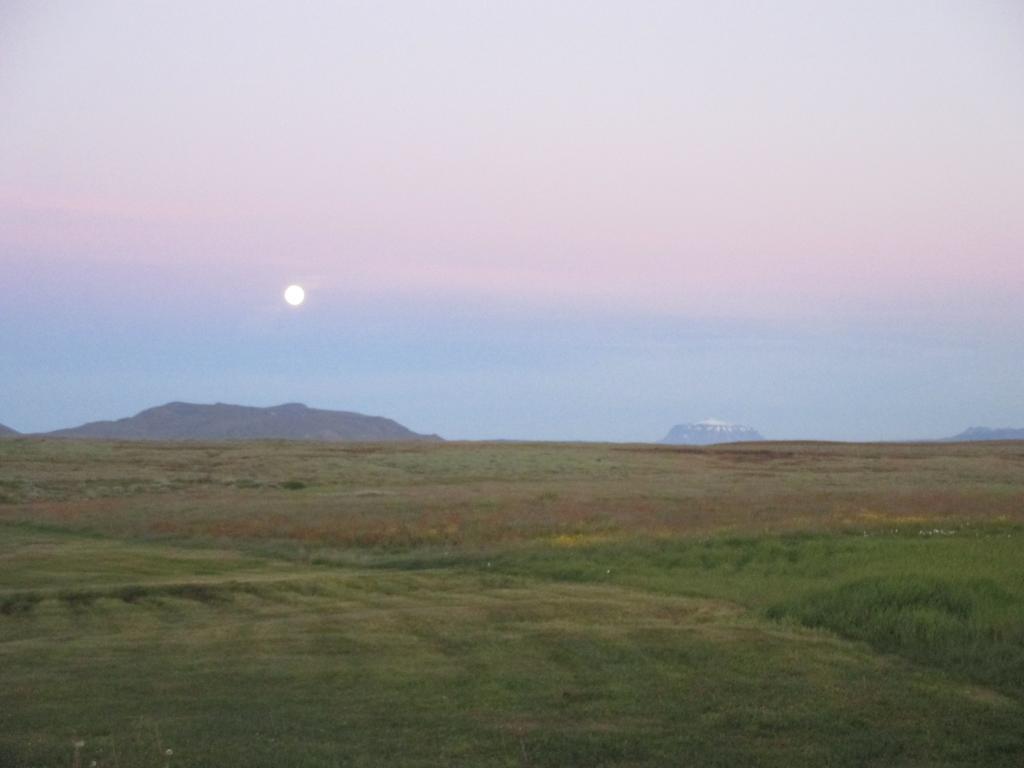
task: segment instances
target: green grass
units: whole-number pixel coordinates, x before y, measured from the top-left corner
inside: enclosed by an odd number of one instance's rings
[[[899,576],[861,579],[811,593],[773,607],[769,615],[775,617],[792,617],[806,626],[826,628],[846,637],[863,640],[880,650],[898,654],[988,685],[1020,698],[1024,690],[1024,602],[995,580],[965,580],[957,576],[944,578],[908,574]]]
[[[9,501],[0,505],[0,767],[71,766],[79,738],[81,766],[408,766],[1020,766],[1024,758],[1024,587],[1021,446],[778,446],[690,452],[596,446],[327,447],[316,445],[148,446],[17,441],[0,442],[0,481]]]

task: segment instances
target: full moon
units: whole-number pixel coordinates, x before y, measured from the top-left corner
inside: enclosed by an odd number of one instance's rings
[[[304,302],[305,296],[305,291],[300,285],[291,285],[284,291],[284,297],[287,303],[293,306],[299,306]]]

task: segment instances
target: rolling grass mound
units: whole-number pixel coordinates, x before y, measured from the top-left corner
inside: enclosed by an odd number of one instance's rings
[[[792,618],[809,627],[828,629],[848,638],[865,642],[881,651],[899,654],[915,661],[946,670],[1024,698],[1024,603],[992,580],[957,581],[930,576],[908,575],[864,579],[810,594],[771,607],[767,614],[774,618]]]

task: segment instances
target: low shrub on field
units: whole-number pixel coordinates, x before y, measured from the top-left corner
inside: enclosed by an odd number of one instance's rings
[[[825,628],[849,638],[867,642],[877,649],[898,654],[919,662],[958,671],[971,678],[1017,694],[1024,693],[1024,604],[992,580],[954,581],[933,577],[905,575],[863,579],[809,594],[772,606],[767,613],[774,618],[792,618],[809,627]]]
[[[33,594],[16,594],[0,599],[0,614],[7,616],[25,615],[31,613],[32,611],[41,600],[41,597]]]

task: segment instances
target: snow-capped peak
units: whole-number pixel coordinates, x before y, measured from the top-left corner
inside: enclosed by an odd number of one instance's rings
[[[716,427],[726,427],[737,426],[730,423],[716,418],[709,418],[697,423],[701,426]]]
[[[662,441],[663,443],[704,445],[727,442],[763,440],[762,436],[751,427],[728,422],[713,417],[700,422],[689,424],[682,424],[674,426]]]

